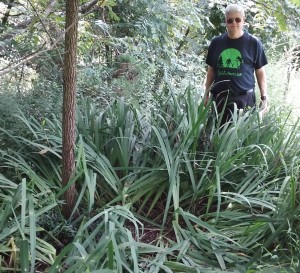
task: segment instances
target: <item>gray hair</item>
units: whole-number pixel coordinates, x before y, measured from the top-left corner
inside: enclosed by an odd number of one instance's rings
[[[245,13],[244,9],[241,5],[237,4],[230,4],[226,7],[225,12],[225,16],[229,15],[228,14],[232,12],[236,12],[241,13],[242,16],[245,17]]]

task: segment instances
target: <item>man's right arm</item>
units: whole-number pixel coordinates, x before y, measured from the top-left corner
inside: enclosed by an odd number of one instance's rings
[[[208,66],[206,78],[205,86],[204,101],[205,99],[204,104],[205,105],[206,105],[209,99],[209,94],[210,88],[214,80],[214,76],[215,76],[214,72],[214,68],[210,66]]]

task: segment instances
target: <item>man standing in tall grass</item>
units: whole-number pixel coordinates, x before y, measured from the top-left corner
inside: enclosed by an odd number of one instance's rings
[[[222,120],[222,124],[229,120],[234,110],[234,103],[240,109],[247,110],[256,106],[256,99],[254,90],[255,86],[255,74],[260,92],[261,98],[261,103],[263,108],[267,108],[267,79],[265,70],[265,66],[268,62],[261,42],[254,36],[244,31],[245,15],[244,9],[239,4],[229,4],[225,11],[225,20],[227,31],[223,34],[213,38],[210,44],[206,60],[208,67],[205,86],[206,86],[205,99],[207,103],[210,93],[213,99],[216,103],[218,113],[224,112]]]

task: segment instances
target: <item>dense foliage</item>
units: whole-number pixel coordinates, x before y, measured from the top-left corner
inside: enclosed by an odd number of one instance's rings
[[[27,137],[9,135],[15,141],[14,150],[2,151],[2,162],[16,176],[12,180],[1,176],[2,218],[1,240],[3,247],[3,268],[10,268],[20,265],[23,269],[30,260],[32,268],[49,267],[49,272],[80,272],[108,268],[117,272],[192,272],[216,272],[217,268],[231,272],[252,272],[250,268],[282,268],[299,270],[299,188],[297,183],[299,172],[299,127],[296,123],[292,127],[273,110],[262,123],[256,114],[236,115],[232,124],[226,124],[227,128],[218,128],[218,122],[201,102],[198,108],[198,98],[189,90],[179,101],[173,95],[150,116],[141,115],[138,109],[126,104],[122,100],[116,101],[104,111],[100,111],[92,103],[78,110],[78,129],[76,175],[69,185],[76,183],[78,197],[73,220],[65,221],[59,212],[59,198],[67,188],[61,188],[61,125],[55,117],[41,121],[19,117],[29,129]]]
[[[263,40],[269,60],[268,70],[271,107],[269,114],[261,121],[257,113],[234,113],[233,121],[220,128],[219,117],[215,115],[213,102],[204,108],[202,98],[205,70],[204,59],[209,39],[224,31],[223,18],[227,1],[168,1],[140,0],[80,1],[78,51],[76,168],[75,177],[63,188],[61,183],[62,131],[61,116],[63,84],[64,24],[65,9],[64,1],[46,0],[9,0],[0,3],[0,196],[0,271],[7,272],[187,272],[300,272],[299,207],[299,123],[284,103],[289,91],[289,80],[296,72],[299,53],[299,1],[240,1],[246,8],[248,30]],[[71,219],[66,219],[61,215],[62,196],[71,185],[76,185],[77,201]]]

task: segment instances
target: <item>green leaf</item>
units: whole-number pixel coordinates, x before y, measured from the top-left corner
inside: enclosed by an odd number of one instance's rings
[[[21,273],[28,273],[29,271],[29,243],[27,239],[23,240],[20,240],[20,259]]]
[[[91,271],[91,273],[115,273],[117,272],[109,269],[101,269],[97,270]]]
[[[114,257],[114,250],[112,241],[110,240],[108,244],[108,265],[109,269],[113,270],[114,260],[113,255]]]
[[[34,208],[33,199],[32,195],[29,195],[29,217],[30,243],[31,262],[31,268],[30,272],[33,273],[34,273],[35,268],[36,252],[37,248],[36,247],[36,217]]]
[[[277,20],[279,27],[281,31],[287,31],[288,28],[287,23],[285,19],[285,17],[283,13],[279,11],[276,11],[274,14]]]
[[[291,0],[291,2],[299,7],[300,7],[300,0]]]

